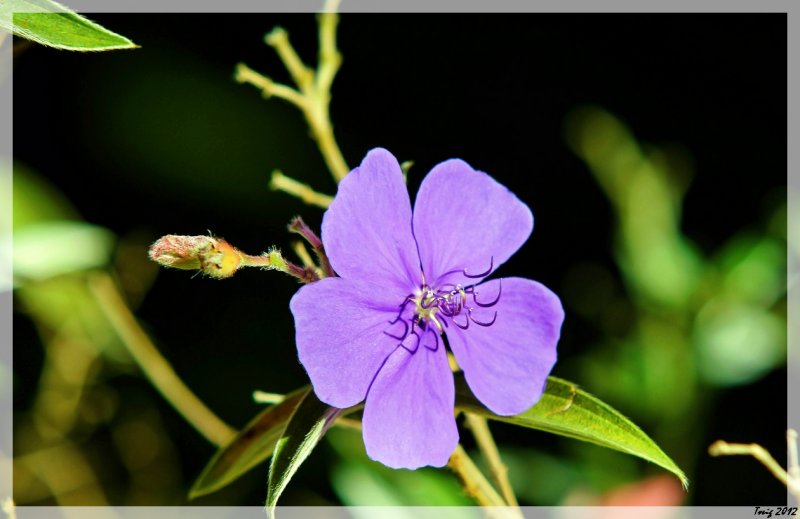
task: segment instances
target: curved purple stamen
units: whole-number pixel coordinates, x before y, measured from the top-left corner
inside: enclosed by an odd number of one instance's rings
[[[493,269],[493,257],[494,256],[490,257],[490,265],[488,269],[484,272],[479,274],[476,274],[472,275],[467,273],[465,268],[462,270],[462,274],[466,277],[474,279],[484,277],[491,273]]]
[[[469,328],[469,324],[470,320],[468,316],[465,320],[466,325],[462,325],[456,321],[455,316],[452,319],[453,323],[457,325],[460,329],[466,330]]]
[[[427,344],[423,344],[425,345],[423,346],[432,351],[437,351],[439,347],[439,343],[438,334],[433,332],[429,335],[433,335],[435,341],[433,347]]]
[[[469,319],[476,324],[483,327],[488,327],[494,324],[496,320],[497,316],[497,311],[494,312],[494,316],[490,322],[482,322],[477,320],[472,316],[472,312],[470,310],[469,313]]]
[[[404,320],[400,320],[399,318],[394,321],[390,321],[389,324],[392,325],[396,324],[399,321],[404,327],[404,331],[402,336],[396,336],[386,331],[383,331],[384,334],[399,341],[403,341],[407,337],[409,329],[408,323]]]
[[[400,306],[400,310],[398,312],[397,316],[393,321],[389,321],[389,324],[393,325],[402,319],[402,315],[405,310],[406,307],[412,300],[409,295],[406,299]]]
[[[491,307],[495,305],[499,302],[502,292],[502,279],[498,280],[499,288],[497,295],[494,301],[487,303],[482,303],[477,300],[477,292],[472,291],[473,300],[476,305],[480,307],[486,308]]]
[[[421,339],[419,335],[416,331],[412,329],[412,331],[405,337],[408,338],[408,335],[412,335],[417,338],[414,348],[412,349],[408,346],[405,343],[405,338],[400,344],[400,346],[410,353],[415,353],[419,347]]]

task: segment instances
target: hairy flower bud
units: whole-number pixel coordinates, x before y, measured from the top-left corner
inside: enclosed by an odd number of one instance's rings
[[[149,258],[163,266],[187,270],[199,270],[212,277],[220,279],[232,276],[241,265],[242,259],[240,252],[223,239],[210,236],[196,236],[166,235],[152,244],[149,250]]]

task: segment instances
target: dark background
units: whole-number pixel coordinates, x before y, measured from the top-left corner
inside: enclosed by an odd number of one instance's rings
[[[343,14],[339,29],[339,46],[345,60],[333,87],[332,118],[343,154],[352,168],[374,146],[386,147],[401,160],[414,160],[408,187],[413,194],[427,170],[442,160],[456,156],[499,179],[532,208],[537,223],[531,239],[498,273],[536,278],[558,292],[571,265],[589,260],[615,272],[613,215],[610,205],[581,160],[565,144],[564,117],[578,104],[597,104],[620,117],[641,142],[680,147],[691,157],[694,173],[685,201],[681,230],[704,252],[711,253],[739,230],[757,224],[768,206],[786,195],[786,19],[785,15],[389,15]],[[261,37],[277,24],[286,28],[295,47],[308,64],[315,62],[316,30],[313,15],[94,15],[90,18],[142,45],[137,50],[81,55],[31,45],[16,55],[14,75],[14,158],[47,178],[73,202],[84,218],[142,246],[164,234],[203,234],[209,229],[251,254],[275,244],[289,251],[284,225],[296,213],[317,228],[323,212],[267,187],[273,167],[332,195],[336,189],[298,111],[279,99],[263,100],[254,88],[233,82],[234,65],[241,61],[281,82],[290,81],[281,63]],[[296,357],[288,302],[297,284],[279,275],[252,270],[220,283],[176,271],[161,271],[136,312],[186,383],[230,424],[241,425],[259,410],[249,397],[254,388],[283,393],[307,382]],[[785,447],[786,369],[778,369],[754,383],[720,392],[701,432],[705,446],[716,439],[761,443],[781,460]],[[773,504],[785,502],[785,490],[750,459],[711,459],[698,451],[688,503],[699,505]],[[187,486],[215,451],[133,374],[116,377],[122,400],[143,394],[156,403],[174,440]],[[21,317],[15,320],[15,408],[27,407],[40,361],[35,330]],[[559,348],[561,359],[582,355],[600,332],[596,326],[572,312],[566,301],[567,318]],[[238,491],[206,498],[208,503],[259,504],[264,498],[265,467],[245,477]],[[563,448],[546,435],[497,426],[500,443],[557,450]],[[335,500],[324,473],[304,466],[293,485],[307,486],[323,499]],[[469,218],[469,207],[453,201],[454,217]],[[324,447],[308,463],[324,465],[331,455]],[[553,374],[574,379],[557,365]]]

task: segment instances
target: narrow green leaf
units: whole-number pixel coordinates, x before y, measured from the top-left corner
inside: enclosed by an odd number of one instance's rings
[[[591,395],[578,388],[575,384],[555,377],[549,377],[544,395],[538,403],[528,410],[520,414],[512,416],[498,416],[487,409],[472,395],[462,375],[456,376],[456,406],[463,410],[479,414],[491,419],[540,430],[592,443],[639,457],[656,464],[676,475],[686,489],[688,481],[685,475],[669,457],[638,427],[620,413]]]
[[[343,410],[329,406],[320,401],[313,392],[309,391],[292,416],[281,438],[276,445],[270,468],[266,508],[270,517],[274,519],[274,512],[278,500],[291,478],[309,455],[335,419],[341,414]]]
[[[206,466],[188,493],[190,499],[211,493],[229,484],[251,469],[271,456],[278,441],[281,437],[288,422],[298,405],[309,392],[311,388],[307,386],[291,393],[282,401],[263,410],[244,427],[229,444],[219,449]]]
[[[80,51],[100,51],[137,48],[138,46],[125,37],[110,31],[80,15],[51,0],[3,0],[0,4],[0,27],[7,30],[20,37],[28,39],[40,44],[65,50]]]

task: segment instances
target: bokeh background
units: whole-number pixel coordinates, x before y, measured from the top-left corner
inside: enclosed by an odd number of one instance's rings
[[[786,423],[786,15],[772,15],[403,15],[343,14],[338,35],[344,62],[333,88],[332,117],[342,151],[352,167],[374,146],[388,147],[401,161],[414,160],[407,182],[413,194],[428,169],[446,158],[461,157],[506,185],[531,207],[537,223],[532,237],[497,274],[536,278],[561,295],[567,313],[554,374],[577,383],[633,419],[686,471],[692,483],[687,495],[665,472],[632,457],[534,431],[492,423],[519,499],[530,505],[617,503],[716,505],[785,504],[786,490],[751,458],[710,458],[705,451],[714,439],[759,443],[783,460]],[[274,167],[331,195],[336,189],[297,109],[233,81],[234,66],[239,61],[282,82],[290,81],[281,63],[261,38],[276,25],[283,26],[306,63],[315,61],[317,42],[314,15],[94,15],[90,18],[142,45],[133,51],[79,55],[17,42],[14,61],[15,242],[14,395],[15,500],[20,504],[187,504],[187,490],[216,450],[174,412],[140,374],[87,288],[87,272],[98,267],[112,273],[143,326],[184,381],[226,422],[241,427],[262,408],[250,397],[254,389],[285,393],[308,382],[296,356],[288,302],[298,284],[281,274],[251,270],[219,282],[180,271],[159,271],[146,257],[147,246],[161,235],[215,233],[251,254],[275,245],[291,251],[285,224],[297,213],[317,228],[323,212],[268,187]],[[282,498],[283,504],[467,504],[455,479],[448,471],[390,471],[366,459],[358,432],[334,429],[302,467]],[[232,485],[194,504],[262,504],[268,467],[262,464]],[[470,206],[453,199],[453,218],[470,218]],[[468,432],[461,431],[468,450],[474,447]]]

